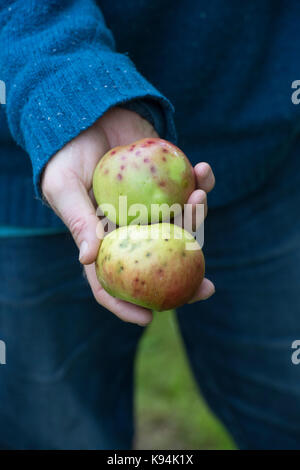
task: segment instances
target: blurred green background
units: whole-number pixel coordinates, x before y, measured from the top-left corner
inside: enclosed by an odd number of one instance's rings
[[[222,425],[211,412],[200,395],[190,370],[178,329],[174,313],[170,311],[156,314],[152,323],[147,329],[140,343],[136,366],[136,423],[137,427],[135,448],[142,449],[236,449],[234,443]]]

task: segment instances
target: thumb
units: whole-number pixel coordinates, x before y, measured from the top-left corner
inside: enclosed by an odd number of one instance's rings
[[[90,264],[94,262],[97,256],[101,240],[103,237],[103,228],[101,223],[96,215],[96,210],[88,194],[87,190],[81,181],[76,176],[66,181],[64,185],[51,192],[51,196],[47,198],[52,207],[69,229],[79,249],[79,259],[82,264]]]

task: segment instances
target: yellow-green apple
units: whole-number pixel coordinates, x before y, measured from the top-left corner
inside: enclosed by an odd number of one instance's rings
[[[94,172],[93,181],[93,191],[97,203],[108,218],[118,225],[127,225],[132,222],[141,224],[154,223],[164,220],[169,221],[181,212],[190,195],[195,188],[195,180],[194,171],[189,161],[183,152],[170,142],[157,138],[145,138],[129,145],[116,147],[105,154],[99,162]],[[112,212],[107,210],[108,205],[114,208]],[[142,209],[136,208],[135,204],[143,205]],[[120,196],[124,198],[120,205]],[[134,221],[138,215],[138,222]]]
[[[118,228],[105,237],[100,248],[96,262],[96,273],[99,281],[105,290],[113,296],[150,309],[160,311],[178,307],[191,299],[202,281],[204,276],[205,266],[203,254],[199,245],[189,232],[176,225],[165,223],[160,223],[149,225],[131,225]]]

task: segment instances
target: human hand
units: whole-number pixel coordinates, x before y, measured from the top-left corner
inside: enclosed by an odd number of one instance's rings
[[[129,144],[137,140],[148,137],[158,137],[152,125],[137,114],[131,111],[116,107],[108,111],[92,126],[63,147],[49,162],[45,168],[41,183],[43,195],[56,213],[63,221],[69,229],[80,251],[79,258],[81,263],[85,265],[85,272],[96,301],[123,320],[144,326],[152,320],[152,312],[145,308],[114,298],[107,293],[99,283],[96,276],[94,262],[97,256],[103,232],[100,221],[96,215],[95,203],[92,193],[92,181],[94,169],[103,155],[113,147]],[[206,208],[206,192],[212,189],[214,182],[214,176],[208,164],[200,163],[195,168],[197,188],[191,195],[188,202],[195,204],[204,203]],[[193,300],[205,299],[214,293],[214,286],[208,279],[204,279],[199,288]]]

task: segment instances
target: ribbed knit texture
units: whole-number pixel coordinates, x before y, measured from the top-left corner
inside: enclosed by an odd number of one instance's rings
[[[37,189],[41,172],[51,156],[67,142],[89,126],[109,108],[118,104],[137,106],[136,110],[151,121],[167,139],[175,140],[172,104],[176,107],[175,120],[179,145],[195,165],[199,161],[208,161],[214,169],[217,185],[209,197],[210,207],[222,207],[255,191],[272,175],[276,167],[285,163],[299,133],[300,107],[293,104],[291,98],[293,81],[300,78],[300,37],[299,33],[300,1],[294,0],[285,2],[270,0],[254,0],[250,2],[189,0],[178,2],[171,0],[98,0],[17,0],[13,2],[0,2],[0,78],[7,84],[7,104],[0,109],[0,170],[1,186],[0,224],[51,226],[61,224],[49,209],[33,198],[29,154],[32,163],[34,183]]]
[[[39,185],[41,173],[50,157],[70,140],[89,127],[111,107],[130,103],[130,109],[135,110],[148,119],[166,139],[175,140],[175,130],[172,118],[173,109],[169,101],[139,73],[127,55],[116,53],[112,34],[106,26],[100,10],[94,1],[87,0],[65,1],[51,1],[45,2],[22,0],[5,6],[0,12],[0,38],[1,44],[0,61],[1,79],[7,83],[7,104],[5,108],[10,129],[15,141],[30,155],[33,171],[33,181],[37,198],[41,196]],[[8,213],[2,217],[6,223],[14,222],[18,225],[23,224],[24,209],[32,224],[51,225],[56,216],[51,216],[46,208],[39,209],[26,199],[27,194],[31,200],[33,194],[23,187],[29,185],[23,175],[19,176],[7,175],[13,193],[8,206],[4,209],[12,214],[12,221]],[[11,207],[16,205],[17,199],[16,191],[22,200],[22,213],[15,221],[15,210]],[[9,190],[4,183],[3,189],[6,193],[5,200]],[[29,215],[28,211],[33,210],[35,214]],[[42,213],[48,214],[45,221]]]

